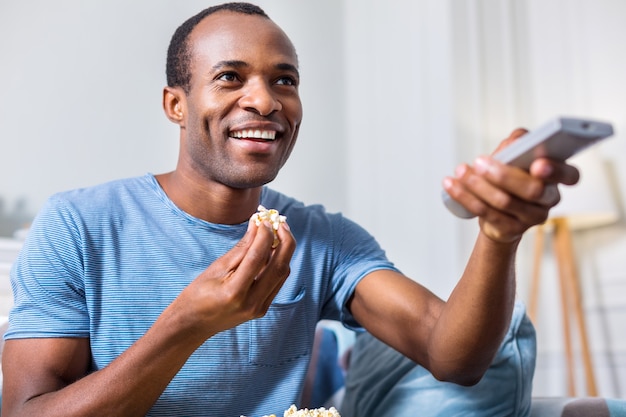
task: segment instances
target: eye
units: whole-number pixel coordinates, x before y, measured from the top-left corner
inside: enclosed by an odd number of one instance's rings
[[[238,77],[236,73],[232,72],[227,72],[220,74],[216,79],[221,81],[230,82],[234,82],[238,81]]]
[[[276,84],[278,85],[295,86],[299,85],[297,79],[291,76],[285,76],[277,79]]]

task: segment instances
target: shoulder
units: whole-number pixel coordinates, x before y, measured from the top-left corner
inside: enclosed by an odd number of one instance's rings
[[[261,202],[265,207],[274,208],[287,217],[287,222],[299,245],[305,242],[318,245],[326,250],[339,249],[341,253],[350,254],[358,253],[375,258],[384,257],[383,252],[375,238],[364,228],[339,212],[328,212],[324,206],[319,204],[308,205],[298,200],[265,187],[262,195]]]
[[[151,188],[149,176],[116,180],[92,186],[59,192],[49,197],[37,214],[31,226],[29,234],[41,229],[45,233],[53,232],[57,234],[64,230],[70,231],[74,234],[88,226],[107,228],[111,221],[127,217],[130,211],[138,211],[142,205],[138,202],[150,195],[156,195]]]
[[[274,208],[287,217],[287,222],[294,233],[301,229],[307,233],[314,231],[317,236],[325,231],[332,232],[342,232],[347,228],[354,228],[362,230],[358,225],[347,218],[340,212],[330,212],[321,204],[306,204],[299,200],[274,190],[266,187],[263,191],[261,199],[261,204],[268,208]]]
[[[48,198],[41,211],[44,214],[51,212],[61,212],[84,216],[95,215],[111,212],[117,208],[123,209],[127,207],[149,195],[153,196],[157,195],[151,182],[152,176],[146,175],[138,177],[119,179],[97,185],[58,192]]]
[[[150,175],[113,180],[111,181],[91,186],[58,192],[50,197],[49,201],[54,203],[67,202],[65,203],[83,204],[92,203],[106,200],[114,196],[119,197],[145,192],[154,189],[152,182],[155,178]]]

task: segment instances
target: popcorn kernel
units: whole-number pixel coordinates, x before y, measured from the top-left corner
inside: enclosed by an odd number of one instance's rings
[[[252,217],[254,220],[256,225],[259,226],[265,221],[267,221],[270,223],[274,233],[274,241],[271,248],[276,248],[280,243],[277,232],[280,226],[280,224],[286,222],[286,216],[280,215],[276,209],[269,209],[269,210],[262,205],[259,205],[257,209],[258,211]]]

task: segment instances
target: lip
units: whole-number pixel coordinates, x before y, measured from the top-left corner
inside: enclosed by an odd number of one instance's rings
[[[238,148],[248,154],[262,155],[263,154],[273,154],[278,148],[278,143],[274,140],[263,139],[253,138],[237,138],[229,137],[229,139],[232,139],[231,143]]]

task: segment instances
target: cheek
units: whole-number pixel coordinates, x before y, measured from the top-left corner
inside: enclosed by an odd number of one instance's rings
[[[303,115],[303,111],[302,104],[300,100],[299,96],[296,96],[289,104],[290,112],[292,120],[293,120],[296,127],[298,130],[302,121]]]
[[[204,141],[202,142],[220,140],[222,137],[223,129],[221,123],[224,119],[224,115],[222,109],[209,108],[205,107],[203,112],[190,112],[187,124],[187,135],[194,137],[198,141]]]

